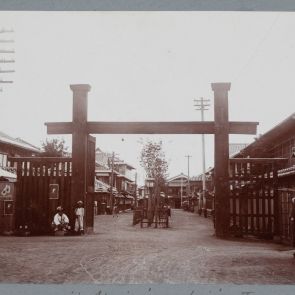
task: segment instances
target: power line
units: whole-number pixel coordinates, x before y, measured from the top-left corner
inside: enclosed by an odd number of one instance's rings
[[[114,162],[115,154],[116,153],[112,152],[111,165],[111,172],[110,189],[110,197],[111,207],[110,205],[111,209],[111,213],[113,213],[114,208],[114,204],[113,187],[114,171]]]
[[[258,50],[262,45],[267,38],[271,32],[274,26],[277,22],[279,18],[280,14],[279,12],[274,19],[265,33],[260,40],[250,56],[249,57],[247,61],[244,65],[234,77],[232,80],[234,82],[238,79],[239,75],[247,68],[254,58]]]

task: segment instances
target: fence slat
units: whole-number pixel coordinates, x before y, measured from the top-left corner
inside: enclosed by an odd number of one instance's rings
[[[230,201],[231,206],[230,209],[232,230],[241,232],[245,235],[259,235],[263,236],[275,234],[275,230],[273,225],[274,219],[277,223],[276,211],[277,203],[276,195],[277,185],[276,179],[277,169],[275,165],[276,159],[266,159],[266,161],[245,158],[246,159],[231,159],[230,164],[230,188],[231,186]]]

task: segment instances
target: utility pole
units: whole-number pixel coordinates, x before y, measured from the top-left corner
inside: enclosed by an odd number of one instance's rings
[[[187,157],[188,161],[188,177],[187,188],[187,192],[188,204],[190,207],[190,197],[189,199],[190,191],[190,172],[189,170],[190,166],[189,168],[190,164],[189,166],[190,162],[190,157],[192,157],[191,155],[187,155],[184,157]]]
[[[111,207],[110,205],[111,209],[111,213],[113,213],[114,205],[113,189],[113,182],[114,166],[114,154],[115,156],[114,152],[112,152],[112,156],[111,169],[111,174],[110,189],[110,195]]]
[[[135,182],[134,193],[135,201],[134,199],[135,203],[134,210],[137,206],[137,171],[135,174]]]
[[[6,34],[12,33],[15,32],[11,29],[7,29],[3,28],[1,29],[0,30],[0,46],[1,44],[0,51],[0,65],[1,63],[0,72],[0,84],[2,84],[0,89],[0,92],[3,92],[4,87],[3,89],[2,85],[5,84],[9,84],[13,83],[13,79],[5,79],[10,73],[14,73],[15,71],[14,69],[10,68],[6,68],[5,62],[6,63],[14,63],[14,59],[13,58],[15,51],[13,48],[9,47],[8,46],[13,43],[14,43],[14,40],[5,38]],[[8,58],[8,56],[12,56],[12,58]]]
[[[205,152],[205,136],[206,135],[202,134],[202,164],[203,168],[202,183],[202,197],[203,201],[205,200],[206,184],[206,171]],[[208,107],[210,106],[209,102],[211,101],[209,99],[205,99],[202,97],[199,99],[194,99],[196,110],[200,110],[201,112],[201,121],[204,121],[204,111],[210,109],[206,107]],[[199,210],[201,209],[202,211],[202,208],[199,208]]]
[[[180,209],[182,206],[183,192],[183,188],[182,175],[184,173],[181,173],[181,191],[180,192],[181,196],[180,194],[181,200],[181,204]]]

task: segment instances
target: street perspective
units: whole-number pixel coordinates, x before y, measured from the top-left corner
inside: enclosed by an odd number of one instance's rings
[[[0,284],[160,284],[208,284],[295,285],[295,97],[294,13],[207,12],[26,12],[0,11],[0,182]]]

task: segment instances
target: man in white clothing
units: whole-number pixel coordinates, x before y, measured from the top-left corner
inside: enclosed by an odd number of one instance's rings
[[[55,215],[52,223],[54,231],[61,230],[66,231],[68,228],[69,230],[69,219],[65,213],[63,213],[63,209],[60,205],[58,208],[57,206],[57,212]]]
[[[83,203],[82,201],[78,201],[77,204],[77,206],[75,210],[76,219],[75,222],[75,230],[77,233],[84,234],[84,212]]]

